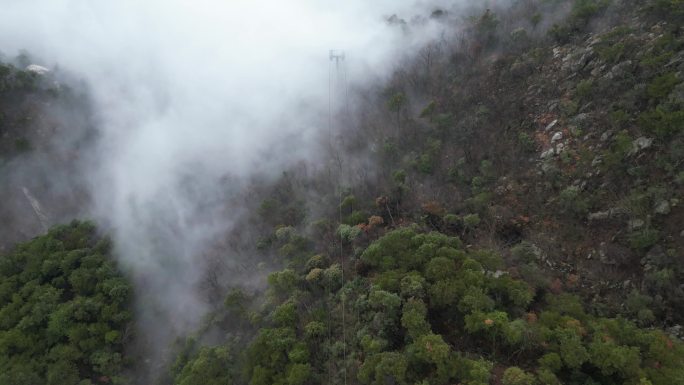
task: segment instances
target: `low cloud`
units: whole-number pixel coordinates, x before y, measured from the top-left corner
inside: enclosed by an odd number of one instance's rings
[[[242,208],[222,206],[248,175],[275,175],[292,163],[321,157],[319,139],[327,131],[329,48],[346,50],[346,75],[352,87],[381,82],[404,56],[410,55],[443,31],[444,26],[428,17],[438,3],[417,1],[339,1],[297,0],[293,1],[127,0],[104,2],[85,0],[5,0],[0,18],[0,50],[10,55],[24,48],[41,60],[37,64],[56,70],[60,68],[81,77],[90,89],[99,133],[96,146],[86,150],[88,163],[82,166],[92,204],[86,213],[111,230],[122,263],[131,270],[141,292],[139,306],[146,330],[162,339],[194,327],[206,309],[195,288],[203,270],[198,258],[209,240],[229,230]],[[409,21],[422,17],[409,31],[385,21],[392,14]]]

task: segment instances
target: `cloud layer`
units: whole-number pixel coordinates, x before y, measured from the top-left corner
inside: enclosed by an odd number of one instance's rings
[[[144,291],[145,306],[152,306],[155,310],[145,313],[150,324],[163,322],[167,327],[152,326],[149,330],[176,333],[193,327],[205,309],[195,290],[201,271],[197,257],[211,237],[229,229],[240,209],[220,206],[244,178],[255,173],[276,174],[290,163],[319,156],[318,136],[327,130],[329,64],[328,49],[345,49],[349,82],[360,85],[379,81],[390,73],[396,62],[438,34],[442,27],[429,21],[409,33],[384,21],[392,13],[409,20],[416,15],[429,16],[435,2],[379,0],[369,1],[296,0],[292,1],[208,0],[124,0],[105,2],[86,0],[5,0],[0,18],[0,49],[9,55],[23,48],[42,60],[39,65],[66,70],[83,78],[92,92],[101,137],[86,166],[88,185],[94,203],[89,214],[112,230],[118,252]]]

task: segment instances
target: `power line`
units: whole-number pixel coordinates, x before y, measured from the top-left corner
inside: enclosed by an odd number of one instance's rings
[[[333,112],[332,103],[332,90],[333,86],[332,77],[332,62],[335,61],[335,66],[336,92],[342,80],[342,92],[345,104],[341,107],[347,116],[349,113],[348,92],[346,67],[344,51],[334,50],[330,50],[329,55],[329,114],[328,118],[329,128],[329,138],[331,149],[334,148],[332,141],[332,116]],[[346,299],[344,293],[341,293],[341,299],[342,315],[341,315],[343,347],[343,376],[344,384],[347,385],[347,369],[346,314]],[[340,179],[342,174],[342,162],[339,153],[337,156],[339,169],[337,179],[338,201],[338,222],[342,224],[342,188]],[[345,283],[345,265],[342,234],[339,234],[339,250],[341,262],[342,282]],[[331,371],[332,365],[330,362],[329,369],[329,384],[331,379]],[[340,65],[342,62],[342,75],[341,77]],[[332,358],[332,351],[328,357]]]

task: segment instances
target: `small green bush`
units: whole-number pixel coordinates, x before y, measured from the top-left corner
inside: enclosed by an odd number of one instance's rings
[[[621,42],[613,44],[607,44],[596,49],[601,59],[610,64],[614,64],[620,61],[624,56],[627,47],[625,43]]]
[[[343,219],[343,223],[347,225],[354,226],[358,224],[365,223],[367,219],[368,215],[362,211],[356,210],[350,214]]]
[[[632,249],[639,251],[645,251],[657,243],[660,238],[660,234],[658,230],[651,228],[645,228],[645,229],[634,232],[629,235],[629,244]]]
[[[589,205],[586,199],[582,196],[582,192],[580,190],[577,186],[570,186],[560,192],[559,197],[559,202],[562,209],[566,212],[574,214],[581,217],[585,216],[589,209]]]
[[[647,89],[647,93],[648,97],[655,100],[659,100],[664,98],[668,96],[672,91],[676,85],[680,83],[681,81],[674,72],[670,72],[657,77],[648,85]]]
[[[614,168],[618,166],[624,166],[624,160],[628,155],[632,149],[632,139],[628,133],[629,132],[623,130],[616,134],[613,139],[611,146],[608,151],[605,151],[603,155],[603,165],[608,169]]]
[[[628,120],[629,122],[630,114],[625,111],[621,109],[617,109],[610,112],[609,115],[611,122],[614,127],[619,128],[623,126]]]
[[[541,21],[542,19],[542,14],[538,12],[537,12],[530,18],[530,22],[535,29]]]
[[[672,111],[662,106],[657,106],[655,109],[647,111],[641,114],[638,119],[640,126],[646,131],[654,134],[660,139],[665,140],[675,135],[684,131],[684,110],[676,110]]]
[[[520,131],[518,135],[518,142],[523,151],[530,153],[535,151],[536,149],[536,144],[534,140],[530,135],[525,132]]]
[[[474,229],[479,225],[481,221],[480,216],[476,213],[474,214],[469,214],[464,216],[463,219],[463,223],[465,228],[469,230],[473,230]]]
[[[535,379],[533,375],[528,373],[517,367],[509,367],[504,371],[502,381],[502,385],[532,385],[535,383]]]
[[[586,22],[591,18],[595,16],[600,12],[604,10],[609,5],[610,1],[606,0],[576,0],[573,5],[571,16],[572,18]]]
[[[575,90],[577,97],[581,100],[585,99],[586,98],[591,94],[593,86],[593,82],[590,78],[586,80],[580,81],[577,85]]]
[[[348,195],[341,200],[340,207],[342,209],[353,209],[353,207],[357,205],[357,200],[355,196],[353,195]]]

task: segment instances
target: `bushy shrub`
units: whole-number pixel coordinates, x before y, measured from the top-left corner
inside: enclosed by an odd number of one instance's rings
[[[475,229],[480,223],[481,221],[480,216],[476,213],[474,214],[469,214],[464,216],[463,219],[463,224],[466,229],[471,230]]]
[[[580,100],[584,100],[585,99],[591,94],[593,86],[593,81],[590,79],[586,80],[583,80],[578,83],[575,90],[576,94],[576,95]]]
[[[643,252],[647,250],[657,242],[660,238],[660,234],[658,230],[651,228],[646,228],[634,232],[629,235],[629,244],[632,249]]]
[[[684,131],[684,111],[680,109],[672,110],[666,107],[658,106],[656,108],[646,111],[639,115],[638,120],[641,127],[646,131],[654,134],[659,138],[664,140]]]
[[[504,371],[502,379],[502,385],[532,385],[535,383],[535,379],[533,375],[528,373],[517,367],[509,367]]]
[[[589,205],[586,199],[582,195],[580,189],[576,186],[570,186],[560,192],[559,197],[559,202],[562,209],[567,213],[573,214],[580,217],[584,217],[588,211]]]
[[[681,82],[682,80],[678,78],[676,74],[671,72],[658,76],[651,81],[647,88],[647,93],[648,97],[654,100],[660,100],[666,97],[671,93],[675,86]]]

